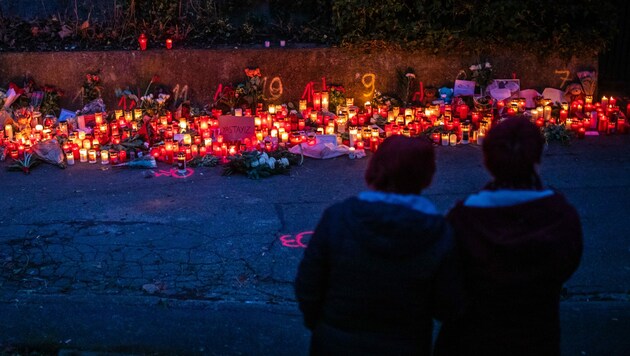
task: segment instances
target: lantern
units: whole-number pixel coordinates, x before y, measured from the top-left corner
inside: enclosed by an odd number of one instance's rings
[[[139,36],[138,40],[140,48],[142,51],[146,50],[147,46],[147,38],[145,34],[143,33]]]

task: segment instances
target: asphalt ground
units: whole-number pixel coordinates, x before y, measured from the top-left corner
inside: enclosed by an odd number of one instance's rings
[[[363,179],[367,158],[352,160],[341,157],[329,160],[306,159],[302,166],[292,168],[290,175],[254,181],[242,176],[221,176],[222,167],[194,169],[186,179],[169,174],[172,167],[162,164],[152,171],[83,163],[62,170],[46,164],[36,168],[29,176],[0,169],[0,351],[36,349],[65,354],[80,352],[137,354],[306,355],[309,335],[302,325],[293,292],[293,279],[307,241],[324,208],[366,189]],[[628,216],[630,197],[630,135],[618,136],[588,137],[567,147],[551,144],[544,153],[541,174],[546,185],[564,193],[581,215],[586,240],[581,266],[567,284],[561,307],[564,355],[630,355],[630,230]],[[488,181],[478,145],[437,148],[437,172],[432,186],[423,193],[444,212]]]

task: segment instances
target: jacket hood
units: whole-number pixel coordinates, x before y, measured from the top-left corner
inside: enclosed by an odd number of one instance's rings
[[[577,267],[581,255],[582,245],[582,232],[578,213],[561,195],[557,193],[515,205],[486,207],[470,206],[460,203],[450,212],[448,217],[455,229],[457,244],[470,260],[471,266],[492,275],[492,277],[502,281],[524,281],[538,279],[566,280]]]
[[[436,214],[429,214],[416,210],[404,205],[373,201],[367,201],[355,198],[351,198],[348,202],[350,207],[344,211],[343,219],[352,233],[355,240],[374,253],[394,257],[410,256],[425,252],[428,247],[434,244],[449,231],[444,217]]]

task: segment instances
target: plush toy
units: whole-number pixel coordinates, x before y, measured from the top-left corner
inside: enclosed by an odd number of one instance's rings
[[[433,101],[438,99],[438,92],[436,88],[432,87],[427,87],[425,88],[424,89],[424,97],[422,103],[425,106],[431,105]]]
[[[575,101],[580,101],[584,102],[585,96],[582,86],[580,83],[571,83],[566,87],[564,96],[565,100],[569,103],[571,103]]]
[[[450,104],[452,100],[453,92],[453,88],[443,87],[439,89],[440,99],[444,101],[445,104]]]

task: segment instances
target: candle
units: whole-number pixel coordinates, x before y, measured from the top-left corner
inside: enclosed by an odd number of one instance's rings
[[[83,140],[82,143],[83,146],[82,147],[88,150],[90,150],[92,147],[91,139],[87,138]]]
[[[144,33],[139,36],[138,40],[140,48],[142,51],[146,50],[147,46],[147,38],[145,34]]]
[[[65,154],[68,166],[69,165],[74,165],[75,163],[75,161],[73,153],[70,151],[66,152],[65,153]]]
[[[321,110],[325,112],[328,112],[329,108],[329,93],[326,91],[325,91],[321,93]]]
[[[105,165],[108,164],[109,164],[109,151],[107,150],[101,150],[101,164]]]
[[[462,134],[462,138],[461,143],[463,144],[467,144],[469,143],[470,135],[470,123],[468,122],[466,122],[461,125]]]
[[[442,133],[441,136],[441,142],[442,146],[448,146],[449,144],[449,134],[447,133]]]
[[[87,149],[83,148],[82,147],[79,151],[80,157],[80,162],[82,162],[83,163],[88,161],[88,153]]]
[[[584,127],[580,127],[578,130],[578,138],[580,139],[584,139],[585,135],[585,131],[586,131]]]
[[[551,116],[552,108],[551,106],[545,106],[543,110],[543,116],[544,120],[549,120]]]
[[[477,134],[477,139],[476,141],[479,146],[483,145],[483,142],[485,138],[485,131],[481,130],[479,130]]]
[[[598,129],[599,132],[604,132],[608,131],[608,118],[602,114],[602,115],[599,116]]]
[[[566,121],[568,116],[568,111],[564,109],[561,109],[559,114],[559,118],[561,122],[564,121]]]
[[[173,40],[169,38],[167,40],[166,38],[165,45],[167,50],[173,49],[172,48],[173,44]]]
[[[12,141],[14,136],[13,129],[13,128],[11,124],[7,124],[6,126],[5,124],[5,134],[8,140],[11,141]]]
[[[96,163],[96,150],[92,149],[89,149],[88,152],[88,159],[89,163]]]
[[[619,117],[617,121],[617,132],[621,134],[623,134],[627,133],[626,126],[626,119],[622,117]]]
[[[601,100],[601,104],[603,107],[607,107],[609,103],[609,101],[607,97],[605,96],[603,96]]]
[[[449,142],[451,146],[455,146],[457,143],[457,135],[455,133],[451,133],[449,137]]]

